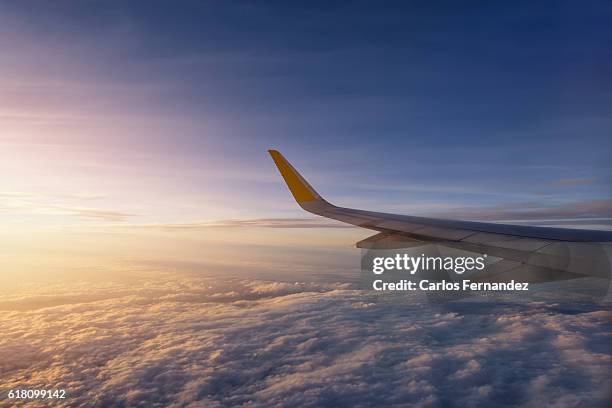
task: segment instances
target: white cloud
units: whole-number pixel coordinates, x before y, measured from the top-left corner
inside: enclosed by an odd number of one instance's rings
[[[72,406],[138,405],[287,407],[384,406],[491,406],[514,405],[605,406],[612,367],[610,343],[610,312],[597,307],[574,305],[572,313],[562,313],[558,304],[534,303],[495,306],[482,301],[465,304],[426,304],[416,298],[377,296],[355,290],[349,285],[231,280],[225,283],[192,276],[165,276],[130,284],[53,287],[54,295],[41,293],[12,294],[1,300],[0,375],[5,389],[19,385],[67,388]],[[58,297],[57,306],[43,308],[35,301],[45,296]],[[23,308],[31,299],[33,308]]]

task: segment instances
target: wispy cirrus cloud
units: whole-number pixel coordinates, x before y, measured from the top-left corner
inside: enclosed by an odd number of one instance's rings
[[[108,210],[96,208],[74,207],[50,206],[49,205],[48,210],[56,213],[74,216],[82,218],[93,219],[107,221],[123,221],[130,217],[136,216],[136,214],[128,213],[125,212]]]
[[[0,210],[16,212],[27,212],[37,214],[66,215],[90,219],[94,219],[108,221],[122,221],[137,214],[116,210],[85,206],[75,205],[75,202],[89,201],[106,198],[107,194],[95,193],[42,193],[20,192],[6,192],[0,192]]]
[[[598,199],[564,204],[556,206],[533,202],[511,203],[507,203],[488,206],[482,206],[464,207],[436,213],[436,215],[446,217],[488,221],[510,221],[543,220],[583,219],[608,218],[612,218],[612,200],[602,199]]]
[[[337,221],[321,218],[299,217],[288,217],[286,218],[265,218],[243,219],[233,219],[202,221],[197,221],[181,223],[164,223],[130,224],[122,225],[119,227],[145,229],[170,230],[174,230],[178,231],[183,230],[202,230],[216,228],[352,228],[354,227]]]
[[[60,198],[85,199],[89,200],[106,198],[108,195],[104,193],[83,192],[73,193],[37,193],[18,191],[0,191],[0,198]]]
[[[389,210],[395,213],[418,214],[443,218],[516,223],[527,223],[535,225],[564,226],[582,228],[609,228],[612,224],[612,200],[591,200],[554,206],[548,206],[535,202],[527,202],[505,203],[488,206],[454,207],[443,203],[412,206],[405,211]],[[147,229],[169,231],[194,231],[218,228],[302,228],[310,229],[319,228],[356,228],[338,221],[317,217],[279,217],[277,218],[254,218],[193,221],[174,223],[124,223],[115,227],[122,228]],[[54,207],[52,211],[57,211],[86,218],[97,218],[112,221],[122,221],[137,214],[102,210],[92,208]],[[438,210],[426,212],[425,210],[434,208]]]
[[[556,187],[570,187],[584,185],[589,185],[593,184],[598,180],[595,178],[565,178],[561,179],[558,179],[551,184]]]

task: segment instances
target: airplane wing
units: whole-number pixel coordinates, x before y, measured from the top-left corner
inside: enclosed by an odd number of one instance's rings
[[[374,212],[335,206],[322,198],[288,161],[277,150],[268,150],[294,198],[303,209],[314,214],[379,232],[377,234],[356,244],[361,248],[405,247],[419,243],[436,243],[452,248],[490,255],[501,259],[473,280],[504,281],[511,279],[535,282],[578,278],[588,276],[610,279],[610,261],[608,251],[601,243],[612,243],[612,231],[587,230],[514,225],[431,218]]]

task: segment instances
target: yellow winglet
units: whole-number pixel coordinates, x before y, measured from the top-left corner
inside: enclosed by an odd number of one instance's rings
[[[324,201],[321,197],[297,171],[282,155],[281,153],[275,150],[268,150],[278,169],[285,181],[294,198],[299,204],[311,201]]]

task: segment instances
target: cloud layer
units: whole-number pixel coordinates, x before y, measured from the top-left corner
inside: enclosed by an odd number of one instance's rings
[[[53,288],[53,294],[9,294],[2,299],[0,350],[0,375],[4,389],[19,386],[67,389],[69,406],[163,406],[326,407],[409,406],[501,406],[520,404],[528,406],[605,406],[609,399],[609,380],[612,369],[610,311],[603,307],[538,303],[515,304],[480,301],[433,305],[414,297],[380,297],[354,290],[349,284],[291,283],[237,280],[220,285],[218,280],[181,276],[166,276],[133,284],[78,285]],[[40,297],[56,297],[56,306],[41,308]]]
[[[597,218],[603,218],[608,219],[612,218],[612,200],[607,200],[602,199],[596,200],[583,201],[555,206],[548,206],[533,202],[500,204],[491,206],[478,206],[462,208],[458,208],[450,211],[437,213],[438,215],[455,218],[480,220],[487,221],[497,221],[501,220],[512,221],[530,220],[534,221],[551,219],[555,220],[572,219],[582,219],[587,220]]]
[[[125,228],[152,229],[166,231],[178,231],[185,230],[189,231],[206,230],[212,228],[236,228],[240,227],[257,228],[355,228],[351,225],[345,224],[338,221],[326,219],[319,217],[315,218],[311,217],[289,217],[287,218],[266,218],[244,219],[231,219],[207,221],[197,221],[184,223],[148,224],[131,224],[121,225]]]

